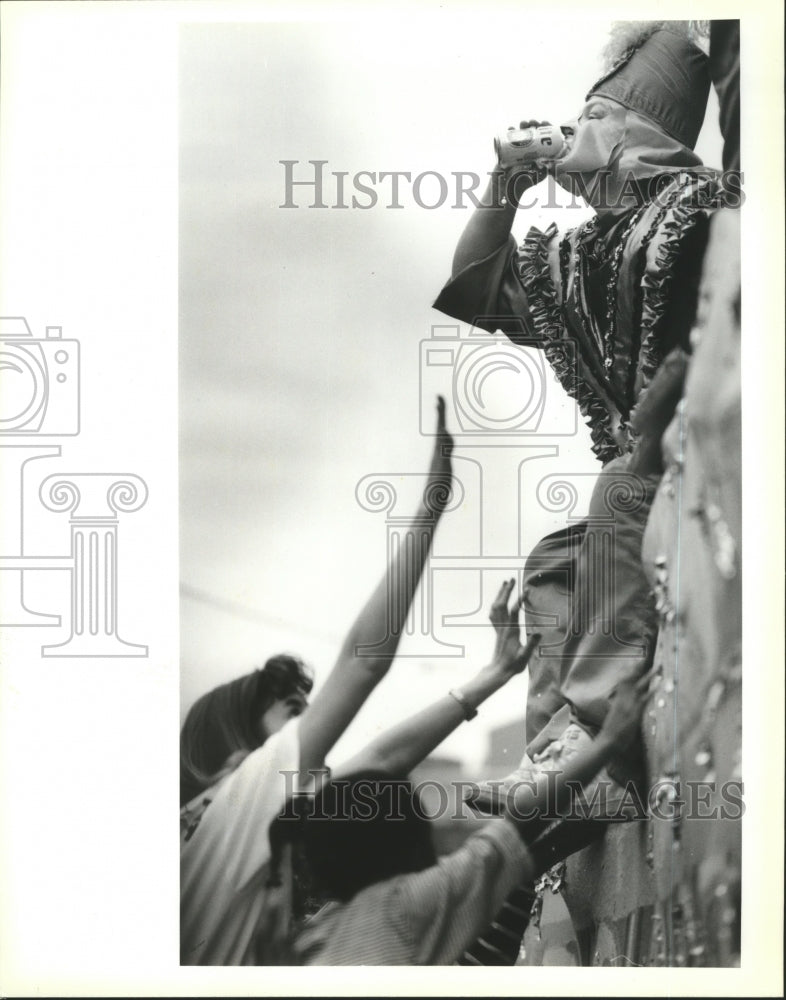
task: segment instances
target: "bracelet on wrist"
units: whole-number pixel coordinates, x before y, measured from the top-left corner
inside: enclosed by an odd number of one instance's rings
[[[476,709],[472,706],[464,694],[452,688],[448,693],[461,707],[464,713],[466,721],[469,721],[476,717],[478,713]]]

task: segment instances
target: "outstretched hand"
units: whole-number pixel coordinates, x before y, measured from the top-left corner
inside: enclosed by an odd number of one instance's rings
[[[489,618],[494,626],[496,634],[496,642],[493,661],[493,667],[511,676],[523,671],[542,637],[539,633],[531,636],[526,645],[522,646],[520,639],[521,635],[519,621],[520,603],[517,599],[509,603],[516,581],[512,579],[503,583],[497,596],[490,609]]]
[[[444,398],[440,394],[437,398],[437,424],[435,441],[424,498],[425,507],[431,512],[441,514],[444,510],[452,497],[452,456],[454,441],[446,426],[446,406]]]

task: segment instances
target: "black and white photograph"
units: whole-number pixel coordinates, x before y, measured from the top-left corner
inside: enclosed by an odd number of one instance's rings
[[[570,5],[154,3],[2,4],[0,327],[3,474],[2,637],[2,954],[3,995],[613,995],[778,995],[782,992],[783,12],[767,5],[576,7]]]

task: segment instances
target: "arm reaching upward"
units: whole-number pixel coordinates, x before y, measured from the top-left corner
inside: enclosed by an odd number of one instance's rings
[[[437,434],[426,487],[421,504],[411,523],[411,546],[403,547],[394,555],[381,580],[348,633],[333,669],[300,721],[301,774],[322,767],[327,753],[342,734],[372,691],[387,672],[396,653],[404,625],[430,549],[434,531],[451,496],[453,440],[446,427],[444,398],[438,397]]]
[[[492,694],[524,670],[541,637],[534,634],[524,647],[520,644],[519,601],[508,607],[515,580],[504,582],[488,616],[496,631],[495,651],[491,663],[480,670],[475,677],[449,694],[386,731],[350,760],[334,772],[334,777],[366,770],[385,771],[393,775],[405,775],[430,753],[474,711]]]

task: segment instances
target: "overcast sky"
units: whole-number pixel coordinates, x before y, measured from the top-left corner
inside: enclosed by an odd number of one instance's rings
[[[608,20],[541,20],[525,15],[485,19],[481,7],[474,15],[316,24],[213,24],[182,27],[180,55],[180,474],[182,708],[215,685],[247,671],[281,649],[297,651],[324,677],[352,620],[385,566],[385,515],[364,510],[354,495],[358,482],[370,473],[401,475],[426,469],[432,444],[420,431],[421,395],[429,427],[436,390],[451,395],[451,368],[420,370],[421,343],[434,325],[451,323],[430,306],[449,274],[453,250],[472,208],[456,208],[455,171],[483,174],[493,167],[492,136],[523,117],[563,121],[575,115],[595,78]],[[461,509],[444,517],[435,552],[444,557],[517,555],[564,522],[564,514],[545,510],[536,489],[544,476],[571,473],[585,505],[595,464],[584,427],[575,431],[574,408],[549,375],[543,385],[547,403],[539,434],[493,440],[518,448],[468,448],[489,438],[457,439],[456,470],[467,492]],[[443,693],[488,660],[492,639],[488,629],[444,627],[437,637],[465,649],[465,656],[426,657],[415,640],[404,639],[401,658],[337,748],[334,762],[387,724]],[[391,180],[376,182],[377,204],[370,208],[311,208],[312,189],[295,187],[287,209],[283,160],[295,160],[294,179],[313,177],[309,160],[324,160],[324,203],[339,201],[334,173],[345,172],[343,204],[372,200],[352,186],[359,171],[434,171],[446,179],[449,195],[439,208],[420,207],[411,184],[401,179],[399,209],[392,208]],[[438,618],[484,609],[506,572],[490,567],[482,577],[474,570],[436,572],[432,594]],[[489,727],[523,715],[526,681],[518,677],[445,745],[445,751],[479,763]],[[500,417],[514,409],[527,377],[540,377],[532,362],[522,376],[503,368],[488,377],[485,402]],[[519,213],[515,234],[554,218],[565,228],[584,218],[579,210],[536,209]],[[710,166],[719,164],[714,94],[700,148]],[[442,193],[435,177],[423,178],[418,200],[434,205]],[[517,488],[519,462],[535,458],[534,445],[552,449],[526,465]],[[485,531],[482,553],[477,539],[481,518]]]

